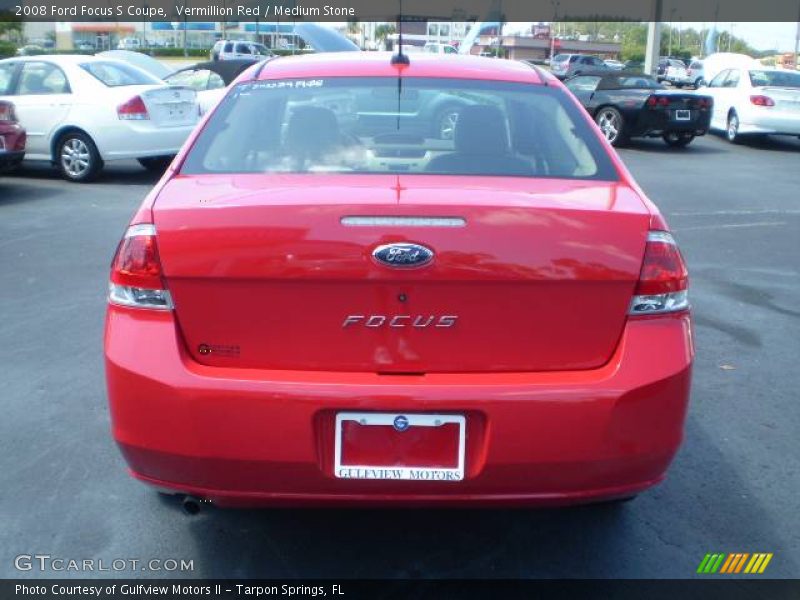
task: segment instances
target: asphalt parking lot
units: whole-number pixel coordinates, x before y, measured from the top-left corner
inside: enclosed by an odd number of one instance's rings
[[[796,577],[800,571],[800,443],[800,408],[796,362],[800,349],[800,141],[777,139],[735,147],[712,135],[682,151],[669,150],[661,141],[640,141],[620,153],[642,186],[668,217],[690,266],[698,352],[686,441],[665,483],[623,507],[595,506],[553,510],[323,510],[205,511],[193,518],[128,477],[110,436],[102,364],[102,330],[108,267],[113,251],[135,207],[155,181],[134,162],[109,167],[97,184],[82,186],[63,182],[47,167],[31,167],[0,179],[0,467],[0,577],[81,576],[77,573],[16,571],[13,558],[20,554],[45,554],[68,559],[193,559],[193,572],[105,572],[96,576],[277,577],[589,577],[690,578],[706,552],[773,552],[769,576]]]

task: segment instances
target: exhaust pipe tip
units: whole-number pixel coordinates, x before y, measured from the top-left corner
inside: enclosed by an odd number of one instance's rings
[[[182,501],[182,508],[185,513],[191,516],[197,515],[201,509],[202,500],[196,497],[192,496],[185,496]]]

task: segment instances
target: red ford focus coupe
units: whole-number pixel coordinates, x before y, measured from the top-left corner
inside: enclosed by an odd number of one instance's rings
[[[684,262],[663,218],[637,185],[580,105],[554,77],[520,62],[476,58],[344,53],[273,59],[248,69],[207,117],[133,218],[113,258],[105,339],[106,370],[114,435],[134,476],[160,490],[224,506],[338,504],[556,504],[627,499],[661,481],[682,440],[694,351]]]

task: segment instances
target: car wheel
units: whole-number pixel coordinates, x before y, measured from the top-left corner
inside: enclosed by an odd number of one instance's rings
[[[728,141],[735,144],[741,142],[741,136],[739,133],[739,121],[738,116],[734,110],[728,115],[726,134]]]
[[[96,146],[91,138],[85,133],[76,131],[68,133],[61,137],[58,143],[56,151],[57,165],[61,174],[66,180],[77,183],[84,183],[89,182],[96,178],[103,166],[102,160]]]
[[[680,148],[688,146],[693,140],[695,136],[691,134],[682,134],[675,132],[668,132],[662,136],[665,143],[671,147]]]
[[[449,107],[439,112],[439,113],[435,121],[436,125],[436,129],[435,133],[439,139],[448,140],[452,140],[454,137],[456,125],[458,120],[459,110],[455,107]]]
[[[695,89],[699,89],[702,86],[703,80],[702,78],[697,78],[694,83],[694,85]]]
[[[626,140],[624,130],[624,121],[620,112],[616,109],[612,107],[604,107],[597,112],[595,120],[597,124],[607,141],[613,146],[620,146],[624,144]]]
[[[162,157],[151,157],[138,159],[138,161],[142,167],[151,172],[158,174],[163,174],[171,163],[174,157],[172,156],[164,156]]]

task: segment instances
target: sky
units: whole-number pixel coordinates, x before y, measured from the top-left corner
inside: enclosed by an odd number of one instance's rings
[[[733,35],[746,41],[757,50],[763,50],[776,49],[782,52],[794,51],[797,28],[797,23],[791,22],[738,22],[733,24]],[[687,22],[682,24],[685,28],[693,27],[696,31],[710,27],[711,23]],[[506,29],[506,33],[513,33],[514,28],[522,30],[528,27],[531,23],[509,23]],[[717,24],[718,32],[730,30],[731,23],[721,22]],[[673,26],[678,27],[677,21]]]
[[[797,23],[789,22],[739,22],[733,24],[733,35],[746,41],[757,50],[766,50],[775,48],[782,52],[794,51],[797,28]],[[710,27],[710,23],[685,23],[684,26],[697,28]],[[718,31],[729,31],[732,23],[717,23]]]

